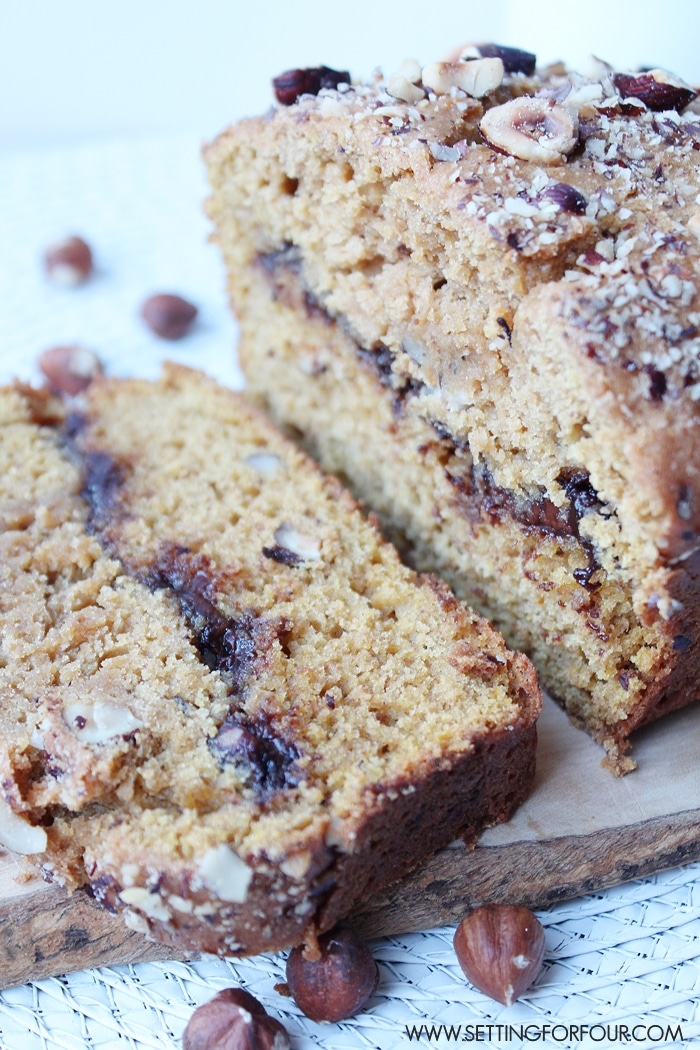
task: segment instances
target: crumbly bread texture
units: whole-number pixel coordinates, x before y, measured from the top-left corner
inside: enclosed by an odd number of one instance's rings
[[[47,876],[71,887],[85,886],[105,907],[122,912],[128,924],[158,939],[208,951],[240,955],[289,946],[330,927],[354,906],[460,834],[471,842],[483,826],[506,818],[532,783],[539,694],[534,668],[524,656],[510,653],[492,627],[459,604],[443,584],[408,570],[348,494],[241,398],[197,373],[173,365],[159,381],[97,380],[77,411],[67,415],[50,397],[18,387],[0,393],[0,476],[2,604],[0,680],[1,844],[31,857]]]
[[[415,566],[437,572],[502,630],[509,643],[531,653],[543,683],[605,748],[617,773],[631,768],[628,737],[635,728],[698,696],[700,473],[700,175],[700,123],[692,90],[661,70],[626,76],[597,61],[586,77],[559,65],[537,72],[507,49],[481,46],[424,68],[411,61],[391,79],[324,89],[228,129],[204,151],[212,190],[208,207],[227,266],[230,297],[241,326],[240,357],[253,395],[330,470],[342,475],[396,537],[403,537]]]

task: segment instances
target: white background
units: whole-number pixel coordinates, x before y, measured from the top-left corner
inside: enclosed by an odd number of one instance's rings
[[[561,57],[578,66],[593,52],[621,67],[661,64],[693,82],[700,82],[700,2],[693,0],[490,0],[478,4],[464,0],[344,0],[118,0],[0,0],[0,152],[75,144],[89,141],[189,132],[209,139],[233,118],[264,110],[271,98],[269,82],[274,74],[292,66],[326,64],[365,77],[378,65],[391,74],[405,57],[413,56],[426,64],[453,46],[469,40],[488,40],[532,49],[544,63]]]

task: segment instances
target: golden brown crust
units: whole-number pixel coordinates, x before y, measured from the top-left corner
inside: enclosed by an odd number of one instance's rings
[[[300,851],[278,862],[269,872],[256,874],[243,909],[225,905],[195,883],[188,872],[176,874],[165,867],[158,879],[159,892],[137,906],[137,920],[131,911],[129,923],[159,942],[230,956],[256,954],[277,947],[294,945],[332,928],[356,905],[396,880],[453,839],[461,838],[470,846],[485,827],[505,821],[526,797],[534,776],[537,704],[531,703],[538,685],[528,660],[522,679],[524,705],[522,718],[507,730],[475,739],[473,750],[448,770],[437,763],[420,778],[383,786],[382,795],[368,794],[364,819],[358,824],[351,854],[328,848],[327,829],[321,828],[315,837],[308,835],[303,844],[304,861],[297,879],[285,874],[282,867],[293,868]],[[100,863],[93,864],[89,891],[101,904],[116,913],[126,909],[119,895],[124,888],[112,874],[103,875]],[[194,913],[180,911],[184,903],[193,905]],[[167,906],[174,897],[178,907]],[[421,843],[418,857],[415,843]]]
[[[636,729],[671,711],[676,710],[698,699],[698,683],[700,679],[700,553],[696,551],[673,569],[667,576],[666,591],[669,601],[677,605],[679,611],[662,624],[661,630],[665,641],[666,662],[654,677],[641,702],[637,705],[625,724],[614,728],[612,735],[619,745]]]

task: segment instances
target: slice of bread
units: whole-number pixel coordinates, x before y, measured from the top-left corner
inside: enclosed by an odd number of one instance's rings
[[[244,399],[195,372],[172,365],[160,381],[98,380],[75,412],[63,419],[61,405],[25,388],[4,389],[0,398],[0,492],[3,578],[0,746],[3,774],[0,843],[30,856],[49,878],[80,887],[154,938],[229,955],[279,949],[331,927],[356,904],[459,835],[472,842],[482,827],[506,818],[532,784],[539,691],[529,660],[508,651],[497,632],[459,603],[443,584],[408,570],[338,482],[325,476]]]
[[[700,181],[697,162],[700,134],[694,91],[661,71],[619,75],[602,63],[587,77],[559,65],[534,73],[534,56],[490,45],[449,63],[408,64],[399,76],[362,84],[315,87],[311,75],[283,78],[286,105],[227,129],[205,152],[212,192],[208,207],[228,269],[230,298],[241,325],[240,357],[252,394],[330,470],[341,474],[395,536],[404,536],[413,565],[442,574],[458,594],[495,623],[510,645],[530,653],[544,685],[605,748],[616,771],[625,771],[631,731],[697,698],[700,667]]]

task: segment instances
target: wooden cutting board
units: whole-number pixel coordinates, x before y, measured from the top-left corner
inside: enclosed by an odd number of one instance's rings
[[[470,908],[487,901],[515,902],[538,908],[700,857],[700,773],[697,766],[697,746],[700,739],[700,705],[696,704],[637,734],[634,753],[640,768],[619,780],[601,767],[602,751],[572,725],[555,705],[547,699],[540,722],[538,773],[532,795],[509,823],[487,831],[471,852],[456,842],[435,856],[423,867],[367,903],[353,917],[353,924],[365,937],[387,935],[459,921]],[[185,957],[183,953],[150,942],[95,905],[84,893],[71,894],[34,878],[27,879],[24,860],[0,852],[0,988],[92,966]]]

